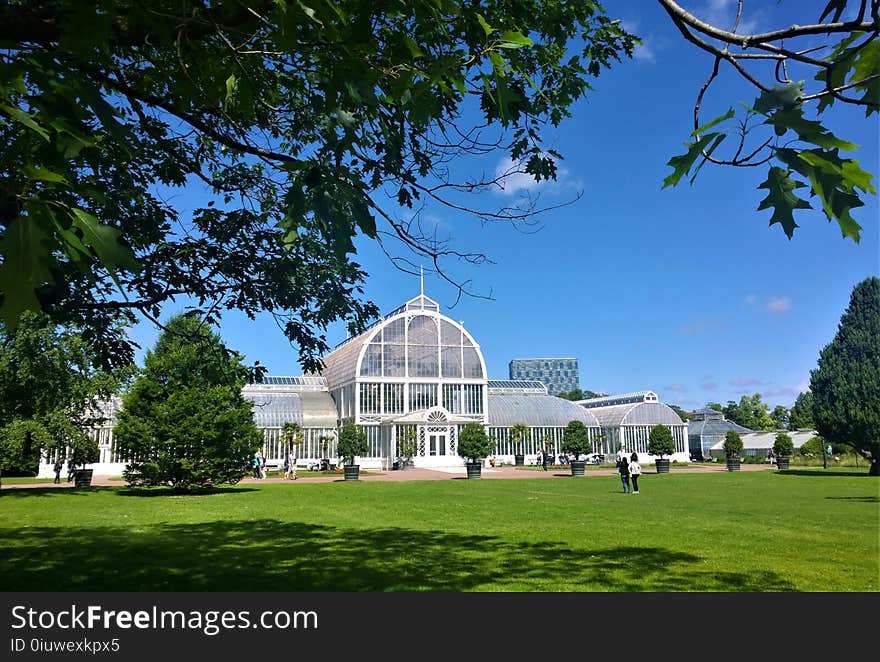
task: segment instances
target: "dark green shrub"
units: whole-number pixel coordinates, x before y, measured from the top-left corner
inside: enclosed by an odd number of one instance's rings
[[[657,425],[652,428],[649,437],[647,451],[649,454],[657,456],[662,459],[664,455],[672,455],[675,451],[675,445],[673,436],[670,428],[664,425]]]
[[[474,422],[466,424],[462,429],[458,440],[457,451],[459,455],[472,463],[477,463],[490,454],[494,448],[495,442],[487,434],[482,425]]]
[[[740,434],[734,430],[728,430],[725,436],[723,448],[728,457],[736,457],[743,453],[743,443]]]

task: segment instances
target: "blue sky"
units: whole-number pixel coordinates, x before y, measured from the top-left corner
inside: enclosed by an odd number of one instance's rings
[[[860,245],[847,238],[816,209],[795,217],[800,226],[790,241],[779,226],[769,227],[770,210],[755,211],[765,192],[756,188],[766,177],[766,169],[704,168],[694,184],[660,190],[670,156],[681,153],[692,127],[693,99],[712,68],[709,56],[684,42],[656,1],[605,1],[606,10],[646,40],[634,59],[617,65],[594,82],[594,91],[574,107],[573,116],[546,135],[547,143],[564,153],[558,182],[536,186],[526,179],[509,182],[505,191],[484,194],[481,203],[505,204],[527,189],[549,204],[581,198],[542,217],[539,231],[526,233],[501,225],[483,226],[472,217],[454,216],[441,209],[427,209],[425,218],[457,246],[487,253],[492,265],[448,265],[452,277],[471,281],[471,290],[492,298],[464,297],[455,306],[456,290],[426,270],[425,291],[452,317],[463,322],[482,347],[491,378],[506,378],[510,359],[544,356],[578,357],[581,388],[610,393],[652,389],[666,402],[692,408],[759,392],[769,404],[791,406],[798,392],[805,390],[821,349],[833,338],[854,284],[880,271],[877,195],[864,196],[867,205],[852,214],[863,227]],[[268,315],[253,321],[230,312],[219,329],[226,343],[278,375],[302,374],[295,351]],[[358,241],[358,260],[369,274],[365,294],[386,312],[419,293],[419,277],[396,270],[372,242]],[[829,129],[861,147],[850,155],[875,176],[879,172],[877,114],[866,120],[861,108],[833,108],[822,115]],[[780,27],[817,19],[825,3],[784,0],[780,3],[746,1],[748,28]],[[758,93],[727,70],[709,91],[702,116],[708,121],[741,101],[752,102]],[[735,0],[681,2],[706,20],[732,20]],[[148,349],[159,333],[144,323],[133,330],[133,338]],[[503,164],[499,153],[478,164],[489,173]],[[341,323],[328,329],[331,346],[346,337]],[[165,308],[166,317],[183,308],[183,302]]]

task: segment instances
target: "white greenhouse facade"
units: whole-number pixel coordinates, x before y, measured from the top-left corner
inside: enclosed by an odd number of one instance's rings
[[[523,452],[527,463],[534,462],[542,445],[559,458],[565,426],[575,420],[585,423],[595,452],[612,457],[620,445],[649,459],[646,449],[650,428],[660,423],[671,427],[676,444],[675,461],[687,461],[687,427],[671,408],[659,402],[652,390],[575,402],[548,395],[546,386],[538,381],[489,380],[481,347],[462,325],[441,313],[438,303],[421,294],[376,321],[358,336],[345,340],[323,358],[324,371],[319,375],[265,377],[261,383],[244,386],[243,395],[252,403],[255,422],[263,433],[263,454],[270,466],[281,466],[289,449],[280,434],[285,423],[299,424],[304,442],[294,450],[301,466],[319,462],[324,457],[335,461],[338,430],[352,423],[366,431],[370,452],[356,460],[364,468],[391,469],[404,438],[417,442],[413,465],[426,468],[460,466],[465,462],[457,453],[456,444],[462,425],[480,423],[496,443],[494,454],[498,461],[513,464],[515,453]],[[112,430],[121,401],[117,398],[108,404],[106,422],[94,431],[100,441],[101,461],[91,466],[98,475],[120,475],[126,463],[116,454]],[[524,423],[528,430],[522,449],[514,447],[510,428]],[[44,458],[39,474],[52,475],[50,458]]]

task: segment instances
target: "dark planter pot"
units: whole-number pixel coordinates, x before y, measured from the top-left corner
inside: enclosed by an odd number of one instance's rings
[[[655,466],[657,474],[670,473],[670,461],[667,457],[662,459],[655,459]]]
[[[739,471],[740,467],[741,461],[739,457],[727,457],[727,471]]]
[[[90,487],[93,474],[93,469],[81,469],[74,472],[74,487]]]
[[[582,460],[573,460],[570,462],[571,474],[573,476],[585,476],[585,468],[586,462]]]
[[[359,480],[359,465],[344,465],[344,480]]]
[[[777,468],[780,470],[789,470],[789,463],[790,457],[778,457],[776,460]]]
[[[467,463],[466,466],[468,479],[481,479],[481,463]]]
[[[514,457],[515,462],[515,466],[524,466],[525,458],[526,457],[522,454],[515,454]]]

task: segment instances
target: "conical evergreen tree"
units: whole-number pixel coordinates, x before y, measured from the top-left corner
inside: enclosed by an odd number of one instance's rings
[[[248,375],[240,355],[227,349],[217,335],[195,318],[180,314],[169,321],[154,350],[147,353],[144,371],[124,398],[115,433],[121,453],[131,460],[123,474],[130,484],[142,486],[166,485],[182,489],[206,488],[216,484],[238,482],[248,470],[252,457],[261,444],[261,436],[253,420],[251,403],[243,398],[241,391]]]
[[[880,349],[880,279],[872,277],[860,283],[853,290],[849,306],[843,315],[835,338],[821,351],[817,368],[811,372],[812,411],[818,433],[829,441],[848,445],[871,462],[870,475],[880,475]]]

